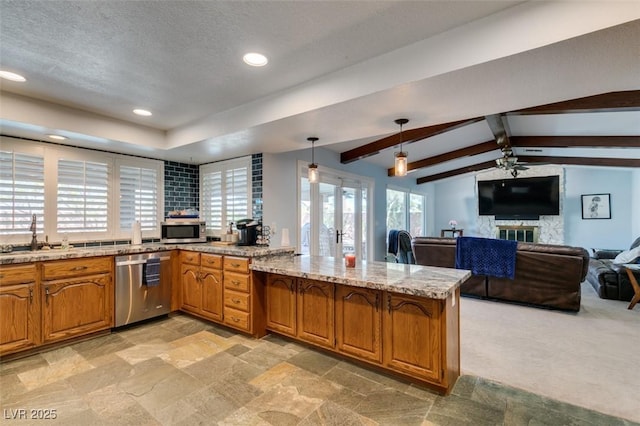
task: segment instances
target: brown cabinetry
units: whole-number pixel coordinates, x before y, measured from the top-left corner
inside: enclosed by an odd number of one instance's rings
[[[222,256],[189,252],[182,252],[180,257],[181,295],[181,309],[215,321],[223,321],[223,299]]]
[[[266,327],[270,330],[278,332],[292,337],[296,337],[296,279],[292,277],[272,274],[269,274],[266,279],[265,287],[266,297]]]
[[[36,264],[14,266],[0,266],[0,355],[3,355],[37,346],[40,342],[41,319],[40,314],[40,298],[38,297]]]
[[[362,288],[339,285],[336,288],[336,336],[337,350],[341,352],[361,359],[378,363],[382,363],[381,330],[382,322],[381,291]]]
[[[414,377],[438,383],[444,379],[442,334],[443,326],[441,319],[441,311],[445,302],[440,300],[428,299],[392,293],[386,293],[386,307],[383,319],[384,339],[383,350],[385,366],[392,369]]]
[[[335,310],[334,306],[335,288],[333,283],[303,279],[298,279],[297,311],[297,337],[302,340],[321,346],[329,348],[335,348],[335,329],[334,318]]]
[[[111,328],[113,324],[113,257],[98,257],[73,260],[67,260],[44,262],[42,266],[41,298],[42,314],[42,343],[48,343]]]
[[[224,273],[224,321],[226,325],[248,332],[252,333],[252,312],[251,277],[249,273],[249,259],[235,257],[225,256],[223,261]]]

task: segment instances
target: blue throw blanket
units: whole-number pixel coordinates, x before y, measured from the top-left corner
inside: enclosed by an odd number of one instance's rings
[[[389,231],[388,240],[388,253],[390,253],[396,255],[398,251],[398,236],[399,230],[393,229]]]
[[[143,268],[143,283],[148,287],[154,287],[160,284],[160,258],[149,258]]]
[[[517,242],[508,240],[471,237],[459,237],[456,241],[456,255],[455,268],[460,269],[471,270],[474,275],[485,275],[503,278],[515,279],[515,270],[517,246]]]

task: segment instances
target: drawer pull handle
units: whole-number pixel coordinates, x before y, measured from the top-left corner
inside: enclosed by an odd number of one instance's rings
[[[81,265],[83,266],[79,266],[72,268],[72,271],[79,271],[87,269],[87,266]]]
[[[240,285],[240,281],[234,280],[232,280],[232,284],[238,286]]]
[[[0,279],[3,279],[4,278],[4,274],[0,274]]]
[[[236,268],[242,266],[238,263],[232,263],[232,266]]]
[[[237,323],[241,320],[240,319],[235,317],[232,317],[232,320]]]
[[[233,303],[238,304],[242,302],[238,299],[232,299]]]

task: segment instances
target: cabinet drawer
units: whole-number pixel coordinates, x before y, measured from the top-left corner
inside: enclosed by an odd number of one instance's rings
[[[217,269],[221,269],[222,267],[222,256],[218,255],[206,254],[201,254],[201,266],[209,268]]]
[[[239,311],[231,308],[225,307],[224,312],[224,323],[235,328],[247,331],[250,331],[250,314],[248,313]]]
[[[36,278],[36,264],[27,264],[29,265],[7,266],[0,266],[0,286],[1,286],[34,282]]]
[[[224,286],[226,291],[228,289],[236,291],[249,292],[249,288],[250,276],[242,274],[227,272],[225,270],[224,277]]]
[[[224,270],[229,271],[243,273],[249,273],[249,258],[244,258],[225,256],[224,259]]]
[[[246,312],[249,312],[250,302],[250,295],[246,293],[242,293],[229,290],[225,290],[224,295],[224,300],[225,306],[229,307]]]
[[[89,275],[101,273],[111,273],[113,265],[113,257],[104,257],[88,258],[73,260],[51,261],[43,262],[42,267],[42,276],[44,280],[49,280],[72,277]]]
[[[198,265],[200,264],[200,253],[184,251],[181,251],[180,256],[180,262],[189,264]]]

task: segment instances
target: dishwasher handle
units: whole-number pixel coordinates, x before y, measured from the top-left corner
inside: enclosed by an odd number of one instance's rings
[[[135,260],[128,260],[118,261],[116,262],[116,266],[122,266],[137,265],[146,264],[148,259],[137,259]],[[169,255],[165,257],[159,257],[160,261],[165,261],[170,260],[170,259]]]

